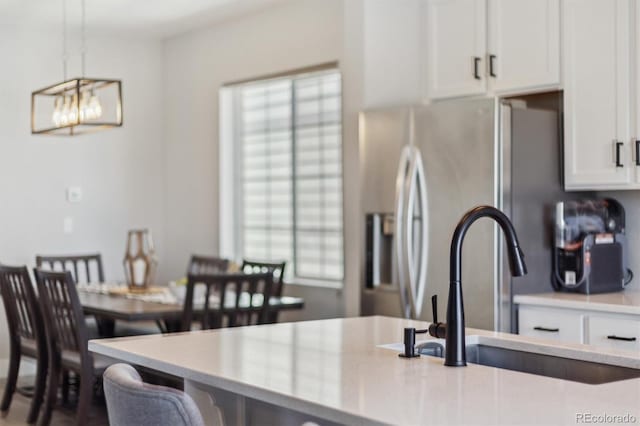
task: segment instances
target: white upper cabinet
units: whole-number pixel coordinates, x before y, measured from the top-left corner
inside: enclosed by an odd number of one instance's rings
[[[486,0],[427,0],[424,26],[427,69],[427,80],[426,89],[428,98],[433,99],[485,93],[486,89]]]
[[[560,84],[560,0],[489,0],[488,27],[488,53],[487,58],[490,89],[495,92],[521,92],[527,89],[539,89]]]
[[[630,165],[634,170],[633,174],[634,186],[640,187],[640,31],[637,26],[640,25],[640,1],[636,1],[635,8],[635,54],[631,56],[635,66],[635,73],[634,77],[635,87],[634,99],[635,103],[635,115],[633,118],[632,126],[633,132],[630,145],[631,151],[631,156]]]
[[[432,99],[491,93],[521,93],[560,87],[560,0],[425,0],[425,15],[423,19],[424,47],[426,54],[426,98]]]
[[[630,97],[630,17],[630,0],[565,0],[563,13],[564,49],[564,83],[565,135],[564,150],[565,190],[628,189],[632,187],[635,167],[632,163],[632,149],[630,124],[631,118]]]

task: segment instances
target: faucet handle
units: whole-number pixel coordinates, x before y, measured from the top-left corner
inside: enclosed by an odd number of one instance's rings
[[[446,324],[438,322],[437,307],[437,295],[433,295],[431,298],[432,306],[433,319],[433,323],[428,327],[428,333],[432,336],[438,338],[445,338],[446,334]]]
[[[437,312],[437,294],[434,294],[431,298],[432,309],[433,323],[438,323]]]

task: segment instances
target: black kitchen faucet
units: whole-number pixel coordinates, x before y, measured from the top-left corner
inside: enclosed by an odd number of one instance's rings
[[[450,283],[447,313],[445,357],[445,366],[466,366],[465,331],[464,309],[463,304],[461,278],[461,260],[462,246],[467,230],[478,218],[488,217],[496,221],[502,229],[505,236],[510,269],[513,276],[521,276],[527,273],[524,256],[520,249],[516,233],[512,223],[504,213],[492,206],[478,206],[467,212],[458,223],[452,238],[450,256]]]
[[[412,348],[415,340],[415,333],[426,332],[435,337],[440,338],[444,337],[446,342],[445,349],[445,366],[466,366],[465,325],[461,278],[462,245],[467,231],[474,222],[483,217],[488,217],[496,221],[502,229],[505,236],[510,269],[513,276],[524,276],[527,272],[524,260],[524,255],[520,249],[516,233],[512,223],[504,213],[492,206],[478,206],[468,211],[460,220],[452,236],[450,256],[450,282],[447,312],[447,324],[437,322],[435,310],[435,299],[432,300],[434,307],[434,323],[429,326],[428,330],[416,330],[412,328],[405,328],[405,353],[403,357],[409,357],[417,356]]]

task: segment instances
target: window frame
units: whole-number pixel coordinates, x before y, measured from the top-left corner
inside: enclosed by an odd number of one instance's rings
[[[344,91],[342,73],[335,63],[331,67],[281,74],[274,77],[250,80],[235,84],[225,85],[224,89],[232,89],[232,121],[225,124],[233,126],[231,139],[233,164],[233,207],[237,214],[231,229],[233,242],[233,257],[240,260],[245,252],[244,240],[245,234],[244,223],[245,217],[244,192],[244,141],[242,96],[243,88],[251,85],[267,83],[271,81],[290,80],[291,90],[290,112],[291,144],[291,227],[290,231],[291,243],[291,259],[282,259],[288,261],[290,274],[286,284],[297,284],[339,289],[344,286],[346,260],[345,249],[344,204]],[[297,135],[299,130],[296,124],[296,80],[311,76],[321,76],[328,74],[336,74],[340,80],[339,99],[339,118],[335,123],[339,128],[339,162],[340,172],[336,177],[340,182],[340,191],[338,195],[340,202],[340,217],[339,238],[341,242],[341,277],[334,279],[327,277],[312,277],[299,274],[297,262],[298,227],[296,199],[298,192],[296,188],[299,179],[296,175],[296,150],[298,142]],[[319,128],[321,132],[325,126],[321,121]],[[225,231],[221,222],[221,232],[229,232],[229,228]],[[326,233],[323,228],[320,234],[324,237]],[[319,194],[326,194],[324,190]]]

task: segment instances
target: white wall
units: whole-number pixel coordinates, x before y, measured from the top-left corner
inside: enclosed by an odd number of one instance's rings
[[[423,36],[421,29],[422,7],[424,2],[420,0],[365,0],[360,13],[363,21],[361,31],[364,35],[361,42],[363,47],[362,86],[362,103],[364,108],[370,108],[417,103],[421,102],[423,90],[422,86],[424,70],[422,44]]]
[[[172,243],[166,247],[170,273],[183,275],[190,253],[216,254],[219,246],[218,217],[218,133],[218,91],[225,83],[264,76],[270,74],[333,61],[340,61],[343,53],[343,0],[297,0],[280,4],[260,12],[170,39],[165,42],[166,119],[165,123],[167,188],[167,239]],[[343,310],[340,293],[335,290],[313,291],[312,303],[324,307],[316,312],[328,317],[341,315]],[[296,289],[297,294],[305,294],[304,289]]]
[[[122,260],[127,230],[133,227],[149,227],[153,230],[162,267],[164,259],[165,223],[162,86],[162,42],[104,39],[90,39],[87,75],[97,77],[121,78],[123,82],[124,128],[69,138],[30,135],[30,95],[32,91],[62,80],[60,33],[38,33],[32,29],[1,27],[0,32],[0,101],[0,193],[2,197],[0,208],[0,263],[33,265],[37,253],[49,254],[100,251],[103,255],[107,280],[123,280]],[[65,201],[65,189],[69,184],[83,187],[84,199],[80,204],[70,204]],[[0,364],[8,353],[4,312],[0,312]],[[63,219],[66,215],[74,218],[73,234],[63,234]],[[80,76],[79,61],[74,57],[70,64],[69,77]]]

